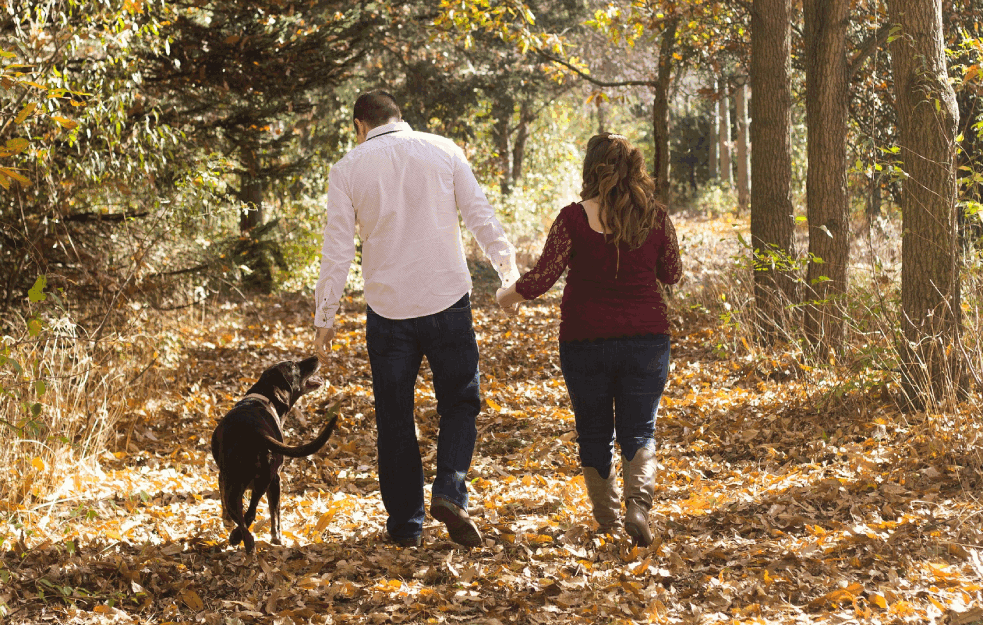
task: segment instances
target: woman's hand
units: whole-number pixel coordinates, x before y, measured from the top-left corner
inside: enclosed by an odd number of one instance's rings
[[[496,299],[499,304],[506,312],[510,316],[514,315],[517,311],[517,305],[525,300],[516,290],[514,282],[512,285],[498,289],[496,293]]]

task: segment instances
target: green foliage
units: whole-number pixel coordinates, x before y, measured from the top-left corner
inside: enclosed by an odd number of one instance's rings
[[[8,409],[1,412],[5,418],[0,418],[0,429],[11,430],[18,438],[42,439],[47,428],[41,418],[44,395],[48,388],[45,364],[31,348],[37,341],[43,340],[42,334],[47,330],[44,314],[46,306],[36,306],[48,300],[48,294],[44,292],[47,282],[46,276],[42,275],[37,277],[33,287],[28,292],[27,316],[20,328],[8,328],[0,347],[0,405],[6,405]],[[54,303],[59,303],[60,299],[52,292]]]

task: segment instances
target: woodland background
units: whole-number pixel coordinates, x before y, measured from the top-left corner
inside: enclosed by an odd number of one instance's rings
[[[790,622],[983,622],[980,393],[983,371],[982,105],[983,5],[979,0],[623,0],[305,1],[10,0],[0,12],[0,461],[0,618],[15,622]],[[354,143],[350,106],[359,92],[375,87],[393,92],[412,128],[451,136],[462,146],[528,269],[555,214],[577,196],[583,147],[596,131],[620,132],[641,147],[680,235],[686,277],[673,293],[674,366],[658,426],[661,468],[653,519],[663,538],[641,553],[622,536],[595,536],[578,468],[571,414],[556,359],[557,289],[510,321],[493,305],[494,273],[468,239],[486,403],[472,475],[479,523],[490,539],[488,549],[459,553],[432,524],[426,548],[403,551],[385,543],[374,469],[374,430],[358,266],[351,272],[327,385],[288,424],[288,439],[307,438],[332,397],[344,398],[341,432],[320,456],[287,465],[284,520],[289,546],[262,545],[255,560],[226,547],[207,444],[212,426],[267,364],[310,353],[312,309],[328,170]],[[435,401],[423,383],[417,398],[425,456],[435,434]]]

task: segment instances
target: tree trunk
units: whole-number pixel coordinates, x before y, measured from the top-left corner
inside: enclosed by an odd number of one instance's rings
[[[259,174],[259,165],[255,148],[245,146],[242,150],[243,163],[245,170],[240,177],[239,199],[244,203],[243,211],[240,215],[240,231],[242,235],[235,251],[239,257],[238,263],[247,267],[250,272],[242,278],[242,285],[265,292],[271,292],[273,288],[273,266],[268,252],[274,252],[275,247],[261,240],[256,231],[261,230],[265,220],[263,200],[264,192],[264,183]]]
[[[891,22],[899,27],[890,46],[898,123],[898,143],[905,174],[902,190],[902,326],[905,340],[902,349],[902,383],[908,398],[918,407],[955,399],[962,377],[960,354],[960,292],[956,229],[955,139],[958,115],[954,92],[948,81],[942,25],[942,0],[888,0]]]
[[[881,190],[880,186],[881,182],[881,176],[875,169],[871,174],[865,206],[865,214],[866,226],[869,230],[875,220],[882,216],[881,210],[882,198]]]
[[[730,111],[727,80],[721,82],[718,94],[718,118],[719,122],[718,131],[719,172],[721,183],[725,188],[729,189],[733,187],[733,180],[731,156],[731,134]]]
[[[719,128],[719,117],[718,108],[715,103],[711,108],[710,115],[710,133],[709,148],[710,152],[709,161],[709,178],[712,182],[719,178],[719,148],[717,139]],[[712,86],[714,94],[718,92],[718,82],[714,78]]]
[[[597,133],[600,134],[607,132],[607,112],[608,106],[607,99],[600,94],[595,98],[597,114]]]
[[[790,0],[753,0],[751,27],[751,87],[754,95],[751,101],[751,163],[751,235],[754,254],[755,276],[756,322],[762,339],[773,340],[784,326],[783,318],[785,304],[795,301],[795,283],[787,266],[783,267],[783,262],[794,257],[794,221],[791,197],[791,82],[790,78],[791,24]]]
[[[264,223],[263,190],[263,182],[258,176],[258,165],[256,153],[253,148],[242,148],[243,165],[246,169],[240,177],[239,199],[244,205],[243,211],[240,215],[240,232],[244,234],[250,230]]]
[[[737,185],[739,213],[743,213],[750,206],[750,149],[748,107],[748,83],[746,75],[737,78],[737,85],[735,91],[735,102],[737,121],[737,147],[736,151],[737,163]]]
[[[525,150],[529,135],[529,125],[534,119],[531,113],[531,108],[530,101],[526,100],[520,106],[520,112],[519,123],[512,152],[512,167],[511,174],[513,187],[517,184],[522,174],[524,162]]]
[[[671,81],[672,58],[678,21],[677,17],[668,22],[662,34],[659,56],[659,72],[654,90],[653,117],[654,159],[653,166],[657,199],[664,204],[668,204],[669,190],[670,161],[671,157],[669,142],[669,88]]]
[[[512,194],[512,161],[510,147],[510,129],[515,107],[514,102],[510,97],[494,102],[492,109],[492,115],[495,121],[492,132],[497,154],[497,160],[500,170],[500,190],[503,197]]]
[[[847,269],[849,254],[849,208],[846,188],[847,168],[846,142],[849,86],[846,44],[850,0],[804,0],[807,134],[808,169],[807,174],[807,209],[810,261],[807,272],[807,298],[812,301],[805,309],[804,327],[807,338],[822,357],[831,349],[842,349],[844,322],[841,304],[847,288]]]

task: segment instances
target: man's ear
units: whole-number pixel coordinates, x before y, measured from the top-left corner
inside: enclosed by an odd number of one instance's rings
[[[354,123],[356,131],[356,142],[359,144],[363,143],[366,140],[369,129],[368,125],[364,120],[354,119]]]

